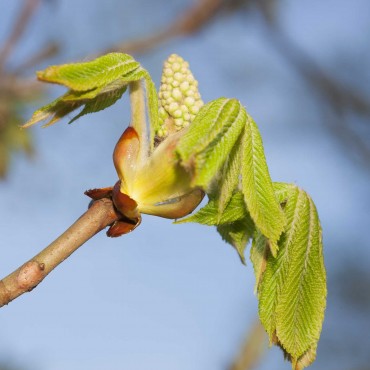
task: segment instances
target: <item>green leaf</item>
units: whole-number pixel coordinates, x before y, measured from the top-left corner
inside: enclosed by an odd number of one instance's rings
[[[267,259],[270,253],[270,249],[268,244],[268,240],[261,232],[257,231],[253,237],[252,246],[250,253],[250,258],[252,262],[256,281],[255,285],[254,292],[257,293],[262,280],[263,275],[266,269]],[[263,323],[266,330],[270,337],[271,338],[272,331],[271,330],[272,325],[267,325],[267,326]]]
[[[244,202],[243,195],[241,192],[238,192],[233,195],[229,203],[226,207],[220,218],[219,215],[219,208],[216,200],[210,200],[208,204],[202,208],[196,213],[190,216],[175,222],[176,224],[192,222],[199,223],[205,225],[218,225],[229,224],[239,220],[245,219],[249,215]]]
[[[27,128],[39,122],[43,121],[47,121],[43,127],[49,126],[55,123],[67,115],[84,105],[84,100],[71,100],[65,101],[63,100],[64,96],[58,98],[49,104],[45,106],[34,112],[33,116],[21,127]]]
[[[113,105],[116,101],[120,99],[127,88],[127,86],[123,86],[119,91],[119,89],[105,92],[100,94],[94,99],[92,99],[86,103],[82,111],[77,115],[69,121],[69,124],[73,122],[79,118],[87,114],[94,113],[105,109]]]
[[[284,208],[287,220],[287,226],[279,241],[279,251],[276,258],[272,257],[268,245],[268,240],[261,233],[255,237],[251,250],[251,258],[255,270],[259,304],[259,313],[261,321],[270,337],[270,341],[282,347],[292,362],[294,369],[302,369],[313,361],[315,357],[315,352],[320,335],[326,302],[326,276],[323,258],[321,228],[316,209],[310,197],[302,190],[291,185],[276,184],[277,191],[287,199]]]
[[[45,106],[36,111],[28,122],[23,125],[24,128],[31,126],[41,121],[47,121],[44,127],[55,123],[62,118],[80,107],[84,106],[83,110],[76,116],[70,120],[69,124],[84,115],[102,110],[112,105],[119,99],[126,90],[128,85],[140,80],[144,80],[146,85],[147,94],[147,104],[149,116],[152,127],[158,126],[158,101],[155,86],[148,72],[139,65],[132,57],[125,54],[116,53],[112,53],[96,59],[90,62],[69,64],[65,65],[48,67],[45,71],[38,72],[38,76],[42,81],[59,83],[71,88],[67,93]],[[152,148],[154,140],[154,134],[152,134]]]
[[[238,220],[230,224],[225,224],[217,226],[217,230],[221,235],[223,240],[230,244],[235,248],[239,255],[241,262],[245,265],[245,259],[244,252],[247,244],[252,237],[255,231],[254,223],[248,214],[242,219]]]
[[[238,192],[233,194],[229,202],[220,217],[217,199],[211,199],[207,205],[202,208],[196,213],[184,219],[179,220],[175,222],[177,224],[190,222],[194,222],[210,226],[217,226],[217,230],[225,241],[233,246],[239,254],[241,261],[245,264],[244,252],[246,245],[252,236],[255,230],[254,225],[246,208],[242,192]]]
[[[242,187],[248,209],[256,226],[269,240],[272,254],[276,256],[278,247],[277,242],[284,229],[285,223],[285,218],[281,208],[276,198],[265,158],[262,140],[258,129],[252,118],[248,116],[243,137],[243,154],[241,170],[242,178]]]
[[[201,187],[212,197],[219,197],[220,215],[238,185],[241,177],[242,189],[248,209],[257,228],[270,240],[269,244],[274,255],[277,253],[277,242],[285,226],[285,220],[284,215],[276,198],[267,166],[261,137],[255,123],[247,114],[239,101],[232,99],[220,98],[206,105],[202,108],[187,132],[180,140],[177,149],[182,165],[193,172],[193,185]]]
[[[281,206],[285,206],[285,204],[288,199],[296,190],[296,185],[292,184],[285,183],[279,182],[273,182],[273,186],[275,195],[277,199]]]
[[[77,109],[84,106],[84,109],[76,116],[69,121],[69,124],[86,114],[100,111],[112,105],[121,98],[123,94],[126,90],[129,83],[140,80],[148,75],[147,71],[141,68],[137,68],[137,69],[107,84],[85,91],[70,90],[66,93],[49,104],[41,108],[34,113],[30,120],[23,125],[23,129],[29,127],[41,121],[47,121],[44,127],[52,125]]]
[[[204,148],[209,142],[207,135],[214,124],[228,99],[224,98],[219,98],[204,105],[197,114],[193,122],[189,127],[186,133],[178,144],[177,151],[184,165],[190,167],[194,159],[195,154],[194,149],[201,144]]]
[[[140,64],[137,62],[129,55],[121,53],[111,53],[100,57],[92,61],[80,63],[74,63],[47,67],[44,71],[39,71],[37,74],[38,78],[43,81],[60,84],[68,87],[73,90],[80,91],[85,91],[108,85],[109,84],[125,75],[130,73],[139,68]]]
[[[246,119],[246,113],[244,108],[237,99],[232,99],[220,98],[202,107],[188,131],[180,140],[177,150],[183,165],[189,168],[194,172],[193,183],[194,186],[199,186],[208,192],[210,190],[212,181],[221,169],[238,139],[244,127]]]
[[[221,178],[218,182],[218,187],[213,191],[217,191],[218,205],[219,209],[218,211],[221,216],[225,208],[229,202],[234,192],[238,187],[240,182],[241,176],[240,174],[241,170],[242,148],[240,144],[240,138],[236,143],[232,149],[221,174]]]

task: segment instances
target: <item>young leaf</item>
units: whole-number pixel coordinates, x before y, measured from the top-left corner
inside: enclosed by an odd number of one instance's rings
[[[236,221],[230,224],[225,224],[217,226],[217,230],[220,234],[223,240],[230,244],[235,248],[239,255],[241,262],[245,265],[245,259],[244,252],[247,244],[252,237],[255,231],[254,223],[248,214],[242,219]]]
[[[84,104],[84,100],[64,100],[64,96],[68,95],[68,93],[63,96],[57,99],[45,106],[34,112],[32,117],[21,127],[27,128],[39,122],[43,121],[47,121],[43,127],[49,126],[55,123],[61,119],[75,110],[79,108]]]
[[[218,193],[216,196],[218,199],[218,210],[220,216],[229,202],[234,192],[238,187],[241,178],[240,174],[241,166],[242,152],[242,148],[240,144],[240,137],[239,139],[232,149],[230,153],[229,157],[226,162],[220,177],[220,181],[218,181],[216,189]]]
[[[257,228],[269,239],[269,243],[273,256],[276,256],[278,247],[277,242],[285,226],[285,218],[280,206],[276,198],[266,162],[262,141],[258,128],[252,118],[248,116],[243,137],[243,153],[241,170],[242,178],[242,187],[248,209]]]
[[[108,85],[109,84],[125,75],[130,73],[139,68],[140,64],[137,62],[129,55],[121,53],[111,53],[88,62],[67,64],[54,66],[51,66],[44,70],[37,73],[38,80],[39,79],[46,82],[60,84],[68,87],[73,90],[80,91],[85,91]]]
[[[178,147],[178,152],[184,166],[191,168],[194,172],[193,185],[198,186],[209,192],[212,181],[221,169],[238,139],[245,125],[246,119],[246,113],[244,108],[237,99],[231,99],[221,98],[203,106],[188,131],[179,142]]]
[[[226,207],[220,218],[219,215],[219,208],[216,200],[210,200],[208,204],[202,208],[196,213],[183,219],[176,221],[176,224],[191,222],[199,223],[205,225],[218,225],[229,224],[239,220],[245,219],[249,215],[244,202],[243,196],[244,195],[240,192],[234,194],[229,203]]]
[[[127,88],[127,86],[124,86],[119,89],[111,91],[101,93],[94,99],[87,101],[82,111],[77,115],[69,121],[69,124],[73,122],[83,116],[87,114],[94,113],[105,109],[116,103],[116,101],[120,99]]]
[[[181,139],[177,147],[177,151],[181,160],[186,167],[191,167],[195,156],[194,149],[198,146],[202,145],[203,149],[209,143],[209,139],[208,135],[218,118],[228,99],[224,98],[219,98],[204,105],[197,114],[191,126],[189,126],[188,130]]]
[[[76,116],[69,121],[69,124],[86,114],[96,112],[104,109],[114,104],[119,99],[126,90],[129,84],[142,79],[150,80],[150,77],[145,69],[139,67],[111,81],[111,79],[105,79],[106,84],[94,87],[94,88],[84,91],[70,90],[62,96],[49,104],[41,108],[34,113],[30,120],[23,125],[24,128],[31,126],[41,121],[48,120],[44,126],[50,126],[80,107],[84,106],[84,109]],[[93,76],[92,81],[86,81],[85,85],[90,87],[95,84]],[[75,64],[69,64],[68,67],[72,67]],[[152,114],[153,119],[155,119],[155,114]],[[79,69],[82,63],[78,63]],[[152,98],[153,102],[156,99]],[[99,57],[96,61],[100,60]]]
[[[245,264],[244,251],[246,245],[252,236],[255,230],[254,225],[246,208],[243,194],[240,192],[236,192],[231,198],[221,215],[220,216],[218,203],[216,199],[211,199],[208,204],[201,209],[195,214],[175,222],[177,224],[181,223],[194,222],[210,226],[217,225],[217,230],[225,241],[233,246],[237,251],[242,262]]]
[[[279,241],[279,251],[277,257],[273,258],[270,252],[266,238],[260,234],[254,240],[251,251],[251,259],[255,268],[259,307],[259,312],[261,321],[269,335],[272,342],[282,347],[291,361],[295,370],[302,369],[314,360],[316,347],[320,335],[324,314],[326,298],[326,278],[322,250],[322,244],[321,229],[316,209],[310,197],[301,189],[288,184],[284,191],[282,184],[278,184],[282,198],[288,195],[284,209],[287,219],[287,226]]]
[[[297,189],[296,185],[292,184],[285,183],[279,182],[273,182],[273,186],[275,194],[277,200],[281,206],[285,206],[285,204],[288,199],[294,192]]]

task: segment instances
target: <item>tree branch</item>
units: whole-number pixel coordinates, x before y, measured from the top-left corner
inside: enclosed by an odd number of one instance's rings
[[[225,2],[224,0],[197,0],[192,6],[185,10],[170,24],[158,32],[156,32],[144,38],[121,43],[113,46],[104,52],[124,52],[129,54],[145,52],[175,37],[183,35],[188,35],[196,32],[205,26],[221,9]]]
[[[93,236],[122,217],[115,209],[111,200],[105,198],[93,202],[90,208],[69,228],[60,236],[42,251],[9,275],[0,281],[0,308],[24,293],[32,290],[56,267]]]
[[[0,70],[2,69],[5,62],[8,57],[24,32],[27,26],[32,15],[39,5],[41,0],[25,0],[24,5],[19,14],[12,31],[5,43],[4,47],[0,51]]]
[[[252,327],[249,331],[243,343],[239,353],[230,367],[229,370],[250,370],[255,368],[260,361],[267,346],[267,338],[266,333],[261,323],[257,317]]]

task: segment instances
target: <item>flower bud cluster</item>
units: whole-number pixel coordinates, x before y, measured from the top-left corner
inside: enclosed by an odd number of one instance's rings
[[[159,93],[159,128],[156,134],[159,138],[164,138],[170,134],[188,126],[194,119],[199,110],[203,105],[198,89],[198,83],[195,79],[189,68],[189,64],[183,58],[173,53],[166,61],[164,65]]]

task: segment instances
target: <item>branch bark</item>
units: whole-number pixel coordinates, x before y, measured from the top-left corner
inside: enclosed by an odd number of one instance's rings
[[[6,305],[13,300],[24,293],[32,290],[57,266],[67,258],[93,236],[122,217],[115,209],[110,199],[105,198],[93,202],[90,208],[71,226],[60,236],[42,251],[9,275],[0,281],[0,307]]]

